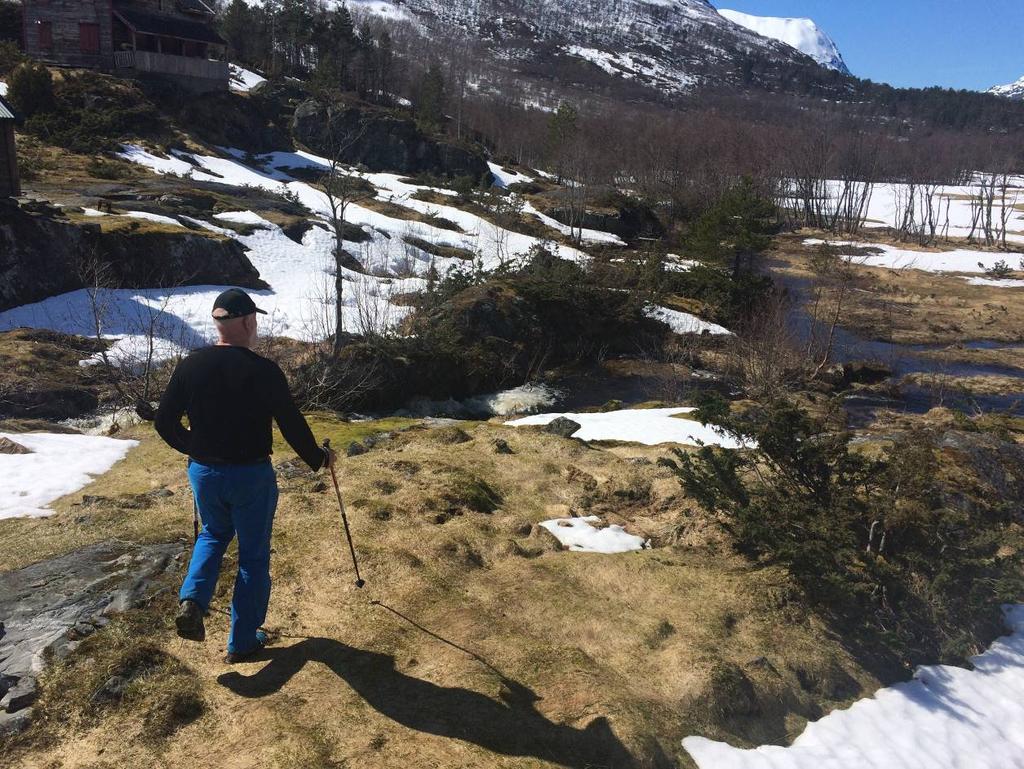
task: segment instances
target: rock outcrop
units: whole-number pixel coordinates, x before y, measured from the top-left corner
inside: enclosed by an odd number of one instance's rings
[[[431,173],[453,176],[469,176],[475,180],[490,172],[483,154],[452,143],[435,139],[422,132],[413,120],[400,117],[386,111],[350,106],[330,108],[315,100],[307,100],[296,109],[292,124],[293,137],[319,155],[330,157],[338,150],[344,163],[364,166],[373,172],[388,171],[406,174]]]
[[[16,329],[9,332],[0,333],[0,418],[58,420],[81,416],[97,409],[104,391],[110,383],[110,373],[103,367],[79,365],[81,360],[90,358],[105,348],[105,342],[39,329]],[[0,452],[6,451],[1,445]]]
[[[82,640],[107,624],[111,616],[139,605],[152,592],[154,580],[167,571],[184,551],[180,543],[140,547],[123,541],[110,541],[87,546],[68,554],[0,575],[0,737],[26,728],[31,719],[31,707],[37,696],[37,679],[51,656],[59,658],[73,651]]]
[[[234,285],[249,288],[266,288],[246,255],[244,247],[236,241],[211,237],[182,228],[181,233],[141,225],[136,229],[128,228],[104,233],[98,224],[77,224],[62,216],[58,209],[39,203],[19,205],[16,201],[0,200],[0,311],[92,285],[97,271],[104,286],[114,288],[142,288],[191,285]]]

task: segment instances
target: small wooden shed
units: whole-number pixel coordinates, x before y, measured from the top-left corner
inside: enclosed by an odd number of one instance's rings
[[[14,133],[15,119],[14,109],[0,96],[0,197],[20,197],[20,186]]]

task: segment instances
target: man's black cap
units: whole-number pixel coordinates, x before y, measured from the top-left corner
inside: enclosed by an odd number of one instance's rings
[[[237,288],[231,288],[221,293],[215,301],[213,309],[213,317],[217,320],[226,320],[248,316],[254,313],[267,314],[264,310],[258,308],[246,292]]]

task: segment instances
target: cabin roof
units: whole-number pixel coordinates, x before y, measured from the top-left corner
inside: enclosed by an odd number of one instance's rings
[[[200,13],[205,15],[214,16],[215,12],[202,0],[178,0],[177,5],[182,12]]]
[[[13,108],[5,101],[3,97],[0,97],[0,120],[15,120],[16,118]]]
[[[198,42],[225,45],[226,41],[207,25],[201,22],[173,17],[132,8],[115,6],[113,13],[135,32],[141,34],[149,34],[176,38]]]

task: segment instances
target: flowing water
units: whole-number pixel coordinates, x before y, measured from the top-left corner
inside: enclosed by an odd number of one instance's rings
[[[924,413],[937,405],[967,412],[1005,412],[1024,417],[1024,372],[1014,366],[956,360],[949,356],[926,354],[951,349],[948,344],[920,344],[914,345],[867,339],[848,329],[836,328],[832,358],[836,364],[866,361],[881,363],[892,372],[890,382],[895,385],[910,374],[932,374],[951,379],[988,376],[1012,376],[1021,378],[1020,392],[1008,395],[967,394],[952,388],[940,393],[920,386],[905,384],[890,388],[888,392],[855,393],[846,397],[845,404],[854,424],[869,421],[875,410],[882,408],[913,413]],[[812,320],[805,308],[812,287],[807,279],[775,273],[772,277],[787,289],[794,299],[789,310],[789,321],[801,344],[806,344],[812,333]],[[1024,344],[997,342],[989,340],[962,341],[958,346],[970,350],[1001,349],[1024,350]]]

